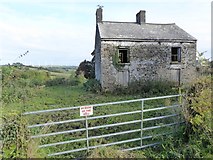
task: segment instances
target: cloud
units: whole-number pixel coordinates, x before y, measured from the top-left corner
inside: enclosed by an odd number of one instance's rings
[[[165,0],[130,0],[101,1],[91,0],[85,1],[81,0],[77,1],[63,0],[59,1],[53,0],[39,1],[6,1],[3,3],[4,0],[0,3],[0,49],[3,54],[2,61],[7,63],[13,61],[18,55],[23,53],[27,50],[30,50],[29,55],[19,60],[28,63],[38,64],[47,63],[78,65],[83,59],[91,59],[90,53],[94,50],[95,28],[95,12],[98,3],[104,6],[103,19],[111,21],[135,21],[135,15],[139,10],[143,9],[147,10],[147,22],[158,23],[172,23],[174,22],[193,36],[198,39],[198,50],[201,51],[208,50],[208,55],[210,55],[210,35],[211,31],[210,16],[210,3],[205,0],[186,0],[173,1]]]
[[[91,53],[94,45],[93,38],[94,40],[94,33],[96,33],[84,28],[85,26],[69,22],[63,19],[46,15],[42,16],[28,16],[24,17],[13,10],[5,8],[4,16],[8,18],[7,21],[0,21],[0,35],[2,43],[0,47],[3,53],[3,62],[9,59],[10,63],[14,58],[10,58],[17,56],[17,52],[23,52],[26,50],[31,50],[31,55],[35,55],[31,58],[40,59],[40,63],[48,59],[53,62],[55,59],[55,64],[61,57],[61,61],[64,60],[72,55],[72,60],[74,56],[80,57],[83,61],[84,57],[91,59],[90,51]],[[88,49],[82,48],[79,44],[83,46]],[[70,64],[73,62],[70,60]],[[77,62],[74,64],[77,65]],[[33,54],[33,52],[37,54]],[[54,58],[57,57],[58,59]]]

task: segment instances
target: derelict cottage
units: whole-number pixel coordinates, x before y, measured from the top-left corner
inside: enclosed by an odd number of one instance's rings
[[[196,71],[195,63],[196,59],[196,39],[174,23],[168,24],[164,24],[146,23],[146,18],[144,10],[139,11],[136,15],[136,22],[121,22],[103,21],[103,16],[102,14],[103,10],[100,6],[96,11],[96,28],[94,57],[95,63],[95,78],[99,80],[104,90],[111,90],[115,85],[128,86],[129,83],[136,80],[164,80],[173,81],[179,84],[189,82],[195,77]]]

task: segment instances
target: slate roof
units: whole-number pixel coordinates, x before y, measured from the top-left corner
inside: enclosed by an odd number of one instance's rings
[[[116,22],[104,21],[100,23],[98,23],[98,27],[100,34],[101,39],[110,40],[133,40],[137,41],[152,40],[173,40],[192,41],[196,41],[196,39],[185,31],[179,27],[174,23],[170,24],[161,24],[147,23],[139,24],[135,22]]]

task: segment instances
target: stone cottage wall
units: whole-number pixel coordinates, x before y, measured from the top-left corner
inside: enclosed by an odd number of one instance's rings
[[[95,78],[100,81],[101,81],[101,43],[100,34],[98,28],[99,27],[96,27],[96,31],[95,42]]]
[[[131,82],[137,80],[165,80],[174,81],[174,76],[180,72],[180,83],[185,83],[191,81],[195,76],[196,71],[195,70],[196,43],[190,42],[185,43],[173,42],[127,42],[105,41],[101,41],[101,64],[100,68],[101,72],[101,76],[100,81],[103,89],[108,90],[112,90],[116,85],[120,85],[127,86]],[[114,61],[114,56],[118,51],[118,47],[129,47],[130,55],[130,63],[123,66],[116,65]],[[171,47],[181,47],[181,62],[175,64],[171,62]]]

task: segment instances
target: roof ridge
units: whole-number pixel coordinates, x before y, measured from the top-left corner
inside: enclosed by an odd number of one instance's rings
[[[145,24],[154,25],[177,25],[174,23],[147,23]]]
[[[101,21],[103,22],[116,23],[131,23],[138,24],[135,22],[126,22],[114,21]],[[100,23],[101,23],[101,22],[100,21]]]
[[[103,21],[99,23],[106,22],[106,23],[127,23],[127,24],[138,24],[137,22]],[[144,24],[148,24],[148,25],[177,25],[175,23],[144,23]],[[139,25],[140,25],[140,24]]]

